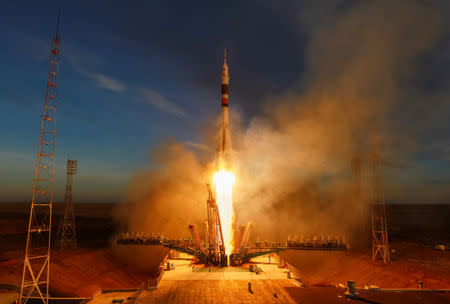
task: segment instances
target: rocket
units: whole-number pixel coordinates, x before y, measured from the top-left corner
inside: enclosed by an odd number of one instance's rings
[[[226,61],[226,48],[224,54],[224,63],[222,67],[221,80],[221,113],[219,135],[218,139],[217,156],[217,164],[219,170],[225,169],[226,170],[231,170],[231,151],[232,153],[231,138],[229,128],[228,110],[229,104],[228,94],[229,84],[229,76],[228,67]]]

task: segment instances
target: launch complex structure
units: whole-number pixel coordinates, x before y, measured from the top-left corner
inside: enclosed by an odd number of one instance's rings
[[[60,67],[59,12],[55,35],[52,44],[50,63],[47,81],[40,135],[35,171],[32,200],[29,218],[26,248],[20,293],[18,303],[26,303],[32,296],[36,296],[44,303],[48,303],[50,272],[50,258],[52,218],[54,178],[54,160],[55,146],[57,95],[58,84],[57,79]]]
[[[186,253],[195,257],[197,263],[222,267],[231,266],[236,266],[250,262],[252,258],[289,249],[300,250],[312,250],[341,251],[347,248],[342,237],[334,237],[314,238],[298,242],[294,241],[289,241],[281,243],[273,242],[262,242],[249,243],[250,223],[246,227],[241,227],[235,237],[233,251],[227,256],[226,249],[227,245],[224,241],[224,236],[218,204],[211,188],[210,184],[206,184],[208,192],[207,207],[206,237],[203,243],[200,238],[194,225],[188,225],[192,236],[190,240],[172,240],[158,234],[138,233],[124,233],[116,236],[116,243],[120,245],[161,245],[173,250]],[[221,116],[216,160],[218,170],[231,170],[231,139],[228,119],[229,97],[229,71],[226,59],[226,52],[225,50],[221,78],[221,91],[222,95],[221,106]]]

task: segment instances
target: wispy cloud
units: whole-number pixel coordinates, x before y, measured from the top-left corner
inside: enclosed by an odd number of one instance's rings
[[[157,92],[153,90],[147,89],[140,89],[142,97],[146,100],[145,101],[147,102],[161,111],[175,115],[181,117],[186,117],[187,113],[180,107],[176,104],[168,100],[168,99]]]
[[[159,110],[179,117],[186,117],[189,115],[182,108],[159,93],[151,89],[135,87],[117,79],[98,72],[94,72],[85,68],[81,62],[84,57],[96,56],[92,54],[83,54],[80,50],[75,47],[69,47],[66,51],[66,57],[73,67],[77,72],[93,81],[97,87],[98,87],[119,93],[126,91],[129,87],[136,88],[140,93],[142,99],[147,103],[153,106]]]
[[[113,91],[114,92],[119,92],[117,93],[123,92],[127,89],[127,85],[121,81],[109,76],[107,76],[101,73],[92,72],[80,67],[77,67],[77,69],[80,73],[81,74],[91,79],[96,85],[98,87]]]
[[[93,81],[96,86],[100,88],[106,89],[118,93],[126,91],[128,86],[123,82],[115,78],[106,75],[102,73],[93,72],[85,68],[83,64],[81,64],[81,58],[85,57],[92,58],[97,62],[99,61],[96,55],[89,53],[85,54],[81,51],[75,47],[70,46],[65,48],[65,56],[66,58],[77,72]]]

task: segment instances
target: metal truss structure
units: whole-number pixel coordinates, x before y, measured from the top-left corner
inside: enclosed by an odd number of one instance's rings
[[[373,143],[372,152],[370,160],[371,184],[371,192],[372,214],[371,218],[372,234],[372,260],[382,259],[384,263],[390,262],[390,257],[388,233],[386,214],[386,209],[384,196],[384,192],[381,175],[381,161],[379,149],[379,139],[374,127],[372,137],[373,135]]]
[[[49,292],[50,256],[52,213],[55,140],[55,123],[57,100],[57,87],[58,89],[57,77],[60,66],[60,39],[58,35],[59,19],[59,15],[56,33],[52,43],[50,63],[43,111],[39,145],[38,149],[30,214],[29,219],[26,248],[20,294],[18,303],[26,303],[32,297],[36,297],[44,303],[48,304]]]
[[[74,208],[72,200],[72,192],[73,176],[77,171],[77,160],[67,160],[67,167],[66,171],[67,175],[67,180],[65,194],[65,206],[64,215],[61,222],[58,233],[58,248],[63,249],[70,248],[75,249],[77,248],[76,231],[75,219],[74,214]]]
[[[343,251],[347,249],[342,237],[319,237],[303,238],[299,241],[275,242],[249,242],[249,234],[252,224],[249,223],[246,228],[241,227],[241,235],[237,241],[237,248],[227,257],[224,246],[221,228],[219,212],[210,188],[207,184],[209,194],[207,202],[208,214],[206,234],[206,245],[204,249],[201,240],[193,224],[188,226],[192,236],[191,239],[173,240],[167,238],[160,234],[144,233],[123,233],[116,236],[115,242],[120,245],[161,245],[170,249],[186,253],[195,257],[198,263],[223,267],[228,266],[228,257],[230,266],[235,266],[250,262],[250,259],[271,253],[277,253],[283,250],[307,250],[330,251]]]

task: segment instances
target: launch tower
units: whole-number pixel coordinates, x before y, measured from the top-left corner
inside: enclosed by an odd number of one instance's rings
[[[44,303],[48,304],[49,290],[49,276],[52,215],[53,193],[54,159],[55,145],[55,123],[57,100],[57,87],[58,89],[57,77],[60,65],[60,39],[58,34],[59,22],[59,13],[56,31],[52,44],[49,71],[43,110],[42,120],[35,172],[33,191],[29,221],[26,248],[20,294],[18,303],[25,303],[31,298],[35,298]]]

